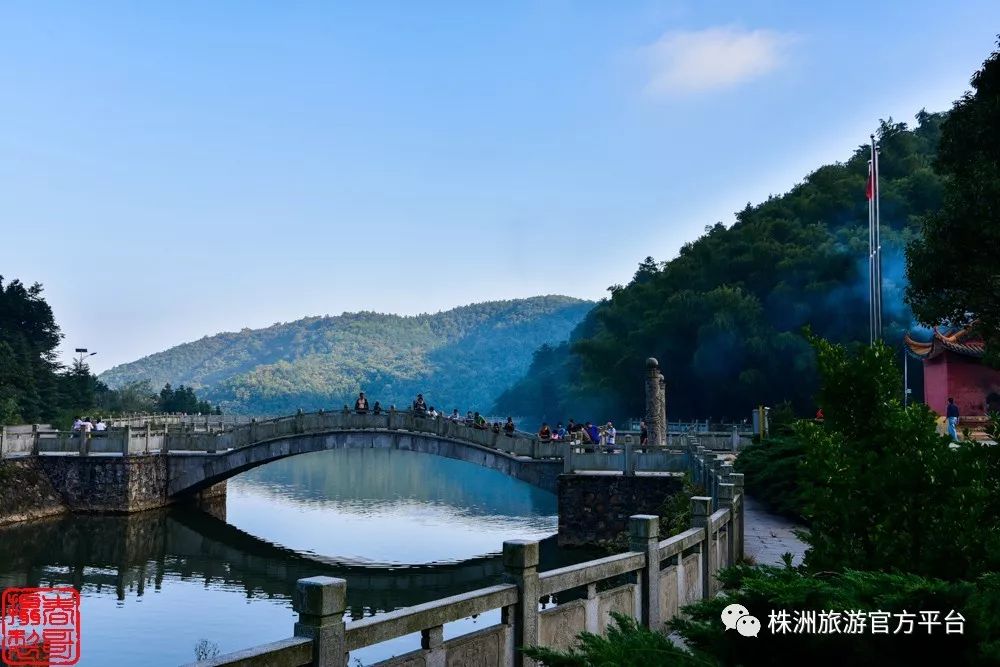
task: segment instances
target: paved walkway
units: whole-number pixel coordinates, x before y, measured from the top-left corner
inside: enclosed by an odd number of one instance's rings
[[[765,508],[753,498],[748,496],[745,500],[744,515],[744,536],[745,542],[744,551],[747,556],[752,556],[757,564],[781,565],[781,556],[785,553],[792,553],[795,566],[801,564],[807,546],[791,531],[802,527],[787,518],[767,512]]]

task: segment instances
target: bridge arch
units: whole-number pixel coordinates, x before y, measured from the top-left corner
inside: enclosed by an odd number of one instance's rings
[[[188,442],[171,442],[167,463],[167,497],[176,498],[198,492],[258,466],[299,454],[343,449],[376,448],[412,451],[468,462],[498,471],[547,491],[556,493],[558,476],[563,470],[562,460],[529,458],[504,451],[498,445],[509,445],[512,451],[525,448],[538,449],[538,442],[523,438],[513,438],[472,429],[440,419],[422,419],[400,413],[379,416],[329,413],[325,415],[304,415],[242,427],[226,434],[188,434]],[[402,421],[397,428],[388,428],[393,417]],[[201,442],[205,437],[214,438],[213,442]],[[495,446],[486,443],[491,439]]]

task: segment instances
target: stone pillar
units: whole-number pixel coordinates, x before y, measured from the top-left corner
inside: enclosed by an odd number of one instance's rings
[[[126,425],[122,430],[123,437],[122,452],[122,456],[128,456],[130,447],[131,437],[131,426]]]
[[[40,448],[40,443],[39,424],[32,424],[32,438],[31,455],[38,455]]]
[[[652,515],[634,515],[629,518],[630,551],[643,553],[646,557],[646,563],[641,573],[641,623],[654,631],[662,630],[661,605],[659,543],[659,517]]]
[[[713,454],[710,460],[710,486],[706,489],[715,501],[718,499],[718,485],[720,481],[720,470],[722,463],[722,459],[717,455]]]
[[[734,516],[737,521],[736,529],[734,532],[737,541],[736,556],[737,559],[742,559],[744,555],[744,523],[745,519],[744,514],[745,503],[744,486],[744,473],[731,473],[730,480],[734,487],[733,492],[734,496],[733,500],[735,509]]]
[[[696,496],[691,498],[691,508],[692,528],[704,528],[704,534],[702,538],[700,566],[701,571],[702,599],[709,599],[711,595],[711,588],[713,560],[712,536],[711,532],[710,519],[713,509],[712,497]]]
[[[726,562],[720,566],[725,567],[730,567],[736,564],[736,541],[735,537],[737,526],[737,519],[733,501],[734,495],[734,484],[722,482],[718,485],[719,503],[719,508],[730,509],[730,520],[727,530],[727,545]]]
[[[293,609],[299,613],[299,619],[294,626],[294,636],[313,638],[313,659],[310,667],[347,667],[347,655],[345,641],[345,627],[343,616],[346,609],[346,580],[323,576],[298,579],[293,600]]]
[[[537,568],[539,561],[539,545],[538,541],[518,540],[504,541],[502,559],[508,580],[518,586],[518,601],[514,613],[514,667],[527,667],[535,665],[535,661],[524,656],[518,648],[538,645],[538,629],[539,623],[538,606],[540,590]]]
[[[668,432],[669,430],[669,425],[667,415],[666,385],[665,378],[661,372],[660,377],[660,393],[662,397],[662,418],[664,438],[663,439],[663,446],[667,446],[669,438]]]
[[[6,436],[6,426],[0,426],[0,459],[2,459],[5,452]]]
[[[665,402],[663,377],[660,371],[658,361],[651,357],[646,360],[646,378],[645,387],[646,397],[645,418],[648,434],[648,444],[653,447],[666,446]]]

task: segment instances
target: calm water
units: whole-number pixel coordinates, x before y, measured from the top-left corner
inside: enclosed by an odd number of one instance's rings
[[[82,590],[82,665],[178,665],[195,659],[195,646],[204,639],[223,653],[291,636],[294,619],[289,597],[297,578],[322,574],[347,579],[350,616],[360,617],[497,583],[503,574],[498,554],[505,538],[544,538],[557,532],[556,497],[504,475],[466,463],[411,452],[384,450],[348,450],[296,456],[258,468],[229,481],[227,504],[209,514],[196,509],[174,508],[128,516],[76,516],[0,529],[0,587],[71,584]],[[419,634],[351,654],[365,663],[419,647]],[[551,539],[543,543],[543,570],[592,556],[581,552],[560,552]],[[498,621],[496,612],[446,626],[445,637]]]

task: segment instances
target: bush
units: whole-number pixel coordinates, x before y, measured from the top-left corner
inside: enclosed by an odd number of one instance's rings
[[[677,618],[669,624],[695,653],[710,655],[722,665],[810,665],[819,663],[834,665],[918,665],[923,664],[1000,665],[1000,576],[991,573],[973,582],[949,582],[906,574],[852,571],[837,573],[809,574],[799,568],[737,566],[720,574],[727,595],[684,607],[689,618]],[[929,635],[925,626],[915,625],[913,634],[894,634],[899,619],[890,619],[889,634],[873,634],[866,622],[864,634],[773,633],[769,626],[772,611],[779,618],[781,609],[787,612],[794,628],[795,611],[874,611],[915,613],[920,621],[919,611],[938,611],[941,623],[952,609],[965,618],[963,634],[946,634],[944,625],[935,626]],[[720,619],[723,608],[734,602],[744,605],[761,623],[761,631],[755,639],[746,638],[733,631],[725,631]]]
[[[706,657],[691,652],[677,646],[664,634],[652,631],[640,625],[634,619],[612,612],[612,622],[605,637],[586,632],[580,634],[577,647],[565,652],[546,648],[534,647],[523,649],[524,654],[549,667],[649,667],[653,665],[668,665],[680,667],[707,667],[717,664]]]
[[[1000,501],[996,492],[1000,485],[1000,448],[965,442],[958,450],[950,448],[949,439],[936,433],[935,416],[922,404],[903,407],[899,399],[901,382],[894,351],[881,343],[850,355],[843,347],[813,339],[823,380],[819,401],[827,417],[823,425],[799,421],[795,434],[807,451],[799,467],[804,514],[809,526],[806,566],[816,569],[841,569],[900,570],[947,579],[971,578],[1000,568]]]
[[[804,502],[801,465],[805,455],[806,448],[804,443],[793,436],[773,437],[751,445],[742,451],[735,461],[736,472],[744,473],[748,491],[770,511],[800,521],[804,520]]]
[[[686,648],[679,648],[667,635],[642,628],[633,620],[617,616],[606,638],[582,632],[577,646],[568,651],[533,648],[524,653],[550,667],[631,665],[649,667],[664,665],[880,665],[1000,665],[1000,576],[989,574],[974,582],[949,582],[912,575],[851,571],[835,574],[809,574],[799,568],[737,566],[721,573],[725,595],[684,607],[686,618],[674,619],[668,626],[682,638]],[[913,634],[895,634],[898,618],[890,617],[889,634],[872,634],[866,619],[865,632],[858,634],[774,633],[769,626],[772,611],[778,619],[783,609],[795,627],[796,611],[830,612],[871,611],[915,613],[919,622],[919,611],[938,611],[940,624],[931,631],[915,623]],[[732,603],[743,604],[762,624],[757,638],[747,638],[725,629],[720,619],[723,608]],[[945,634],[944,619],[954,609],[964,617],[963,634]]]

